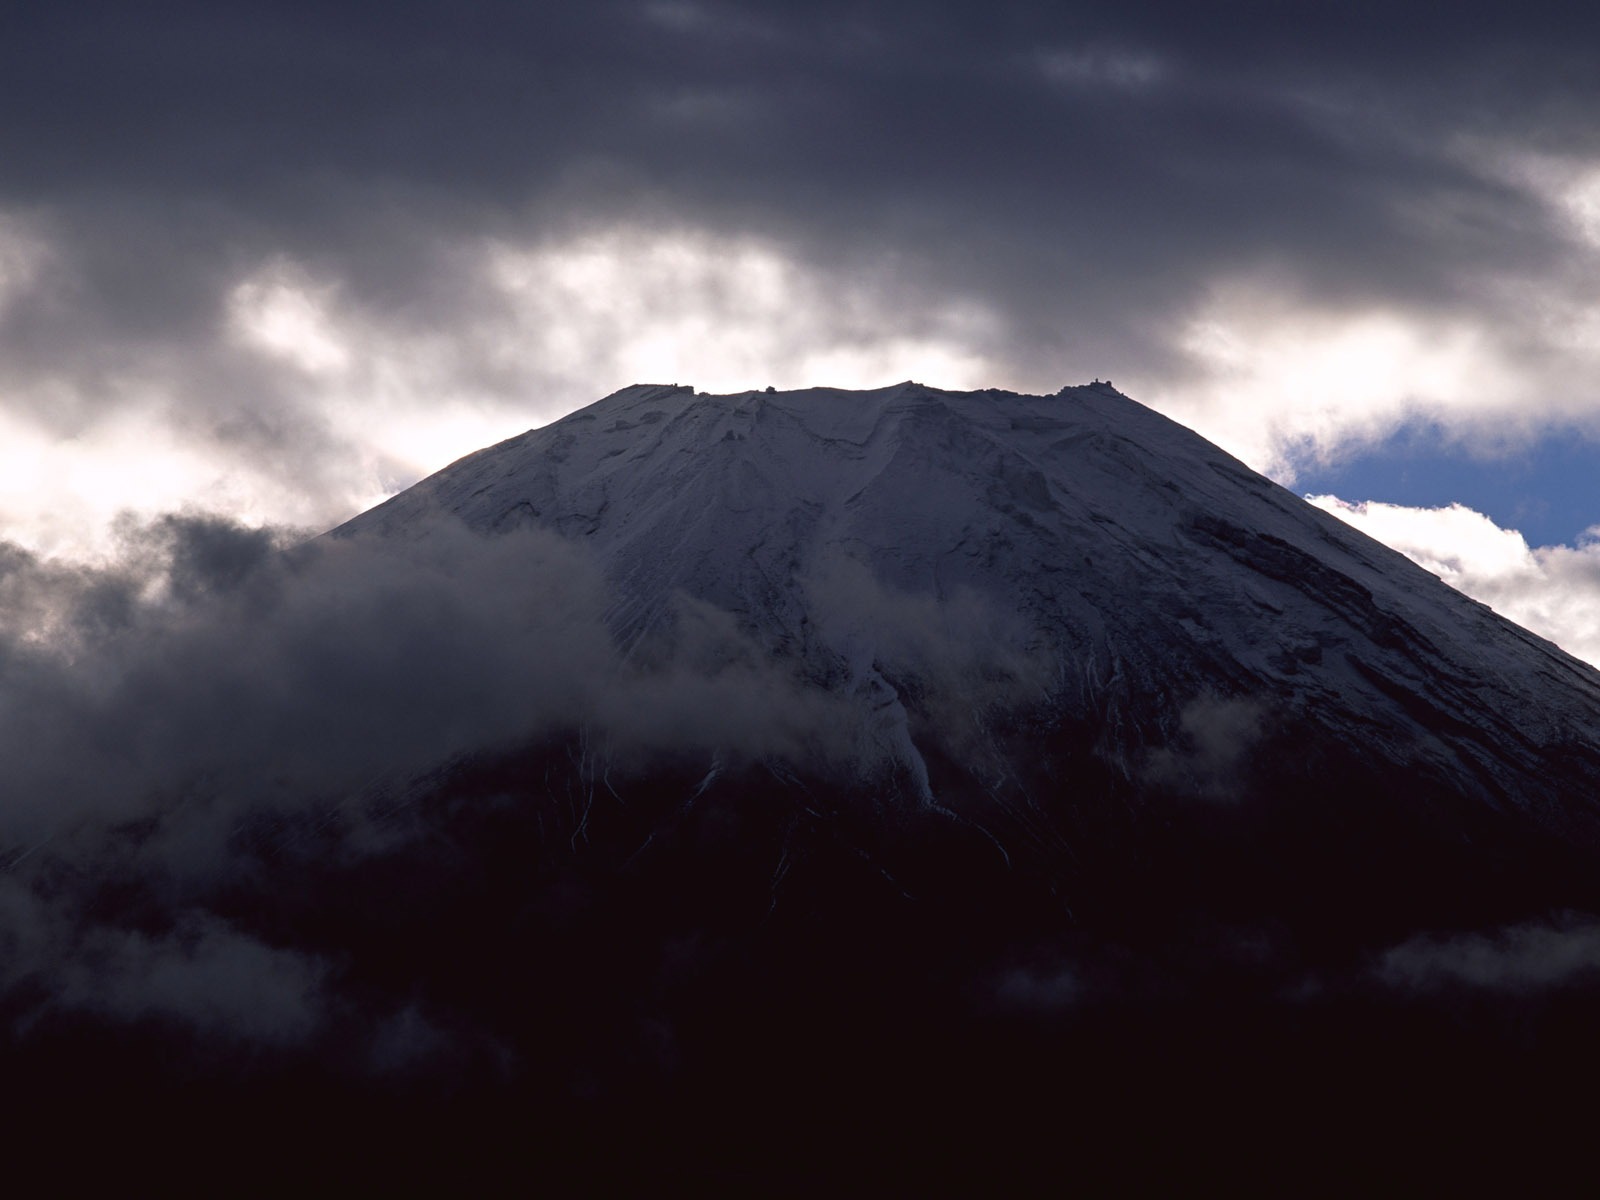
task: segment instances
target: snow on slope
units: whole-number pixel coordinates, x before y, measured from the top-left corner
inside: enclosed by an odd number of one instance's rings
[[[608,624],[628,647],[681,619],[685,597],[729,614],[766,652],[803,663],[816,679],[880,699],[878,741],[895,740],[901,760],[920,771],[902,696],[908,679],[946,676],[971,687],[993,663],[1015,688],[1037,687],[1065,710],[1102,721],[1101,751],[1132,773],[1215,704],[1294,714],[1393,762],[1414,764],[1495,804],[1534,808],[1559,827],[1593,822],[1567,801],[1600,785],[1600,674],[1251,470],[1190,431],[1098,383],[1043,397],[992,391],[954,393],[909,383],[862,393],[831,389],[708,396],[680,386],[630,386],[562,420],[471,455],[341,528],[340,535],[427,536],[424,516],[444,511],[485,533],[538,524],[591,547],[614,589]],[[1553,783],[1543,778],[1554,753],[1569,773]]]

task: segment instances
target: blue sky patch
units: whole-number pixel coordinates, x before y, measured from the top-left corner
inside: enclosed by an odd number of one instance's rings
[[[1600,442],[1572,431],[1551,435],[1505,457],[1476,457],[1459,443],[1448,440],[1436,425],[1414,425],[1375,449],[1331,467],[1306,466],[1299,471],[1293,488],[1302,494],[1332,493],[1347,501],[1380,501],[1416,507],[1440,507],[1456,501],[1489,516],[1501,527],[1519,529],[1531,546],[1574,542],[1586,529],[1600,523]]]

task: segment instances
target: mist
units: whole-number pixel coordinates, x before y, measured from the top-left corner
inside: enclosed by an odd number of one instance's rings
[[[554,780],[520,782],[530,812],[547,806],[575,848],[597,796],[612,806],[652,773],[710,779],[750,767],[859,789],[904,773],[917,752],[900,717],[885,717],[879,688],[833,686],[862,652],[917,695],[916,741],[969,750],[983,735],[983,716],[1042,701],[1043,681],[973,594],[946,604],[884,588],[861,566],[835,564],[806,585],[839,658],[830,672],[780,656],[750,638],[732,616],[685,594],[669,599],[669,619],[645,639],[619,644],[603,615],[614,609],[608,585],[583,545],[531,527],[485,537],[441,516],[407,538],[383,539],[242,526],[223,517],[191,512],[120,522],[115,554],[96,566],[50,560],[15,545],[0,551],[0,758],[8,764],[0,826],[0,935],[8,949],[0,991],[27,996],[13,1033],[61,1012],[175,1028],[211,1044],[310,1045],[351,1012],[338,954],[303,948],[229,897],[241,887],[273,891],[273,876],[384,860],[438,835],[415,800],[447,787],[460,770],[532,753],[562,766]],[[455,1045],[399,999],[374,1017],[391,1043],[400,1028],[443,1048]],[[366,1063],[412,1061],[375,1043]]]

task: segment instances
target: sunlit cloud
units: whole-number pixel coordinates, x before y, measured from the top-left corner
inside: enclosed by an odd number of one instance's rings
[[[6,539],[39,553],[91,560],[105,557],[115,548],[114,520],[123,512],[150,515],[203,505],[235,513],[242,521],[289,520],[295,515],[290,506],[263,504],[262,484],[210,456],[204,446],[186,439],[180,431],[132,412],[111,416],[80,436],[66,441],[0,412],[0,526]]]
[[[979,307],[898,295],[890,284],[866,271],[856,275],[810,267],[763,241],[690,231],[664,233],[621,230],[588,236],[571,243],[523,248],[498,243],[487,250],[488,271],[509,302],[513,334],[532,365],[546,373],[572,377],[598,374],[627,382],[643,379],[687,382],[706,392],[733,391],[759,386],[879,386],[911,377],[951,388],[983,386],[992,367],[981,348],[996,337],[997,320]]]
[[[1600,165],[1587,165],[1563,190],[1560,199],[1570,214],[1575,225],[1590,245],[1600,248]]]
[[[917,295],[895,285],[893,272],[870,266],[811,267],[776,242],[697,231],[617,227],[562,240],[463,239],[440,247],[455,309],[384,307],[338,278],[281,252],[265,257],[225,286],[214,340],[179,348],[157,343],[127,347],[115,372],[85,375],[66,362],[12,382],[0,456],[0,518],[5,536],[58,554],[97,554],[118,511],[149,513],[189,505],[231,512],[242,519],[330,526],[469,452],[549,421],[633,382],[683,382],[709,392],[814,386],[874,387],[910,379],[952,388],[989,386],[1001,375],[988,348],[999,340],[998,319],[977,305]],[[72,409],[87,415],[70,440],[49,433],[46,415]],[[266,455],[255,448],[262,436],[306,438]],[[256,426],[286,417],[302,426],[279,434]],[[253,428],[256,442],[230,443],[233,428]],[[288,477],[316,470],[315,487]]]
[[[1335,303],[1318,297],[1316,285],[1286,266],[1214,281],[1169,338],[1181,366],[1159,370],[1137,363],[1128,373],[1134,394],[1195,428],[1261,470],[1291,484],[1300,465],[1328,465],[1373,448],[1408,425],[1423,421],[1440,429],[1447,440],[1481,457],[1515,451],[1558,426],[1600,435],[1600,297],[1592,284],[1600,264],[1600,160],[1535,153],[1497,143],[1456,138],[1447,153],[1471,173],[1520,196],[1566,245],[1560,260],[1491,272],[1466,270],[1451,284],[1456,293],[1433,304],[1397,300]],[[1418,221],[1452,219],[1447,208],[1418,211]]]
[[[1181,346],[1197,369],[1195,376],[1175,385],[1153,384],[1148,398],[1259,469],[1291,482],[1297,462],[1327,461],[1353,449],[1374,445],[1419,416],[1464,428],[1516,405],[1518,381],[1488,333],[1470,322],[1378,310],[1350,314],[1297,310],[1267,290],[1225,290],[1183,330]]]
[[[278,262],[236,285],[229,298],[229,315],[232,329],[242,342],[315,374],[339,373],[350,366],[350,351],[336,339],[330,327],[329,311],[333,289],[329,286],[319,286],[285,262]]]
[[[285,284],[279,267],[269,285],[247,284],[250,316],[294,366],[318,365],[303,384],[338,431],[368,451],[367,474],[375,498],[482,446],[543,423],[633,382],[682,382],[710,392],[817,385],[872,388],[910,378],[957,389],[991,383],[994,367],[980,348],[995,336],[995,320],[976,307],[925,301],[911,303],[869,273],[851,277],[804,266],[773,244],[700,232],[619,229],[563,241],[520,244],[497,240],[457,247],[455,261],[471,303],[456,321],[421,330],[309,283]]]
[[[1459,154],[1476,168],[1540,200],[1562,225],[1589,247],[1600,250],[1600,160],[1587,156],[1531,150],[1523,145],[1463,138],[1458,140]]]

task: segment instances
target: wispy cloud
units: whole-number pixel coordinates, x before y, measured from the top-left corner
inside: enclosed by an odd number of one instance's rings
[[[1466,991],[1505,995],[1526,995],[1548,992],[1573,984],[1593,983],[1600,969],[1600,928],[1591,919],[1574,915],[1558,921],[1522,923],[1486,931],[1446,935],[1422,934],[1384,952],[1374,968],[1378,979],[1391,988],[1419,994]]]

